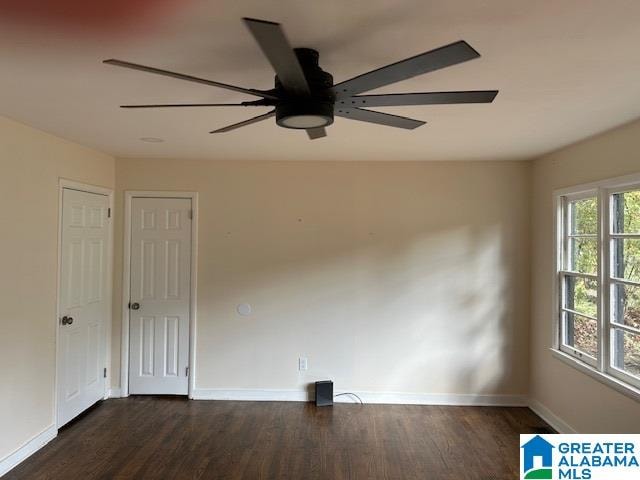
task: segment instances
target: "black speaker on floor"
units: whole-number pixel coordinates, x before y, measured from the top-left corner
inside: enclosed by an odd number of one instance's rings
[[[316,406],[333,406],[333,382],[329,380],[325,381],[319,381],[315,382],[315,400]]]

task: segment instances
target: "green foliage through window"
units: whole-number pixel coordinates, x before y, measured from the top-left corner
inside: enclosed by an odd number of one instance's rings
[[[597,234],[598,217],[597,212],[597,198],[595,197],[574,201],[570,203],[571,225],[570,234]]]
[[[610,195],[611,226],[605,232],[605,238],[610,235],[609,245],[611,286],[610,297],[611,345],[610,355],[613,366],[640,379],[640,334],[621,330],[617,325],[640,331],[640,189],[631,191]],[[567,230],[565,239],[566,257],[564,261],[565,269],[576,274],[567,273],[563,277],[563,342],[568,345],[594,358],[598,358],[598,306],[601,295],[599,281],[587,275],[598,275],[599,255],[598,225],[600,221],[598,211],[598,198],[595,194],[591,197],[568,201],[566,205],[565,217]],[[616,278],[628,282],[622,284]]]

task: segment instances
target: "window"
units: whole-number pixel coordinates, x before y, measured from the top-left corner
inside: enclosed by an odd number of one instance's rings
[[[636,378],[640,378],[640,189],[612,194],[610,198],[612,216],[609,254],[610,270],[610,319],[612,336],[611,341],[611,363],[614,368]]]
[[[640,177],[629,177],[557,192],[557,263],[556,287],[557,296],[554,348],[595,371],[636,388],[640,388]]]
[[[561,301],[560,310],[561,335],[560,349],[573,355],[594,366],[598,360],[599,294],[600,290],[598,276],[599,265],[598,258],[599,243],[598,234],[598,202],[596,192],[589,192],[578,195],[562,197],[563,205],[562,227],[563,232],[560,277]]]

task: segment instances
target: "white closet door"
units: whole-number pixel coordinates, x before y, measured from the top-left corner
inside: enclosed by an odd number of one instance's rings
[[[131,261],[129,393],[134,394],[188,394],[188,388],[191,241],[191,200],[180,198],[133,198],[131,213]]]
[[[90,406],[104,397],[105,391],[106,326],[110,309],[108,266],[109,219],[108,215],[109,201],[107,196],[64,188],[63,193],[62,216],[61,269],[59,294],[58,379],[57,383],[58,407],[57,418],[58,426],[62,426]]]

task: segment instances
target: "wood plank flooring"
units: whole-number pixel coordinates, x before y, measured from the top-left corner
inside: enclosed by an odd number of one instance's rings
[[[543,433],[553,431],[528,408],[480,407],[459,407],[343,404],[317,408],[311,403],[273,402],[190,401],[180,398],[143,396],[103,401],[62,430],[56,439],[6,475],[2,480],[25,479],[164,479],[388,479],[409,480],[518,479],[519,451],[519,433]]]

